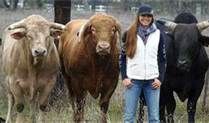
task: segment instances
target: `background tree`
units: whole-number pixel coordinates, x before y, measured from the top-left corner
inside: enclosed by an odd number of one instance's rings
[[[71,0],[54,0],[54,21],[58,23],[64,24],[68,23],[71,19]],[[61,72],[59,72],[58,76],[57,74],[57,79],[56,84],[50,96],[49,102],[51,106],[56,106],[56,101],[61,100],[63,100],[63,97],[66,97],[66,92],[64,84],[64,80]],[[56,46],[58,47],[58,44],[59,42],[56,38],[54,41]],[[59,105],[61,105],[64,103],[59,102]],[[59,110],[61,109],[57,107],[56,109]]]
[[[3,0],[4,5],[7,9],[8,8],[12,10],[15,10],[17,8],[18,0]]]
[[[70,21],[71,15],[71,0],[54,0],[54,9],[55,17],[54,15],[55,22],[63,24],[65,24]]]

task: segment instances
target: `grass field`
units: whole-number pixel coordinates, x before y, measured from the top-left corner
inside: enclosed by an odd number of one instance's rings
[[[72,118],[73,111],[72,110],[68,100],[62,101],[64,100],[59,100],[55,103],[55,107],[51,107],[51,111],[45,114],[44,120],[45,119],[46,119],[44,123],[73,123]],[[123,114],[123,102],[122,97],[117,97],[120,95],[115,95],[118,93],[116,92],[111,101],[108,113],[108,122],[111,123],[121,123],[123,122],[122,118]],[[94,100],[89,95],[86,102],[87,102],[85,109],[85,119],[87,123],[98,123],[101,115],[100,109],[98,105],[98,100]],[[187,123],[186,103],[181,103],[177,98],[177,105],[175,115],[175,123]],[[209,114],[208,112],[204,112],[201,107],[201,103],[199,103],[197,107],[196,118],[196,123],[209,123]],[[5,98],[4,100],[0,100],[0,117],[6,118],[7,106],[7,102]],[[29,111],[27,107],[26,109],[23,116],[27,119],[23,118],[24,123],[30,123],[29,116]],[[121,89],[120,84],[119,87],[116,91],[120,90]],[[148,116],[145,116],[145,120],[146,118]],[[145,106],[145,110],[146,112],[146,108]]]

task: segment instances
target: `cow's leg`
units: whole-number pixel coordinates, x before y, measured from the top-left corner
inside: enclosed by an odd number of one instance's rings
[[[80,94],[76,96],[76,107],[74,113],[74,121],[77,123],[79,123],[83,121],[84,119],[84,113],[85,99],[86,94],[84,93],[82,94]]]
[[[17,82],[13,84],[10,84],[10,88],[13,95],[16,108],[16,111],[20,113],[24,110],[24,97],[23,99],[24,95],[23,97],[24,94],[21,87],[20,88],[19,82]]]
[[[107,123],[107,115],[106,114],[108,110],[109,105],[109,101],[111,96],[109,94],[109,97],[105,96],[107,95],[101,94],[100,103],[100,108],[102,117],[101,122],[102,123]]]
[[[196,111],[196,105],[199,97],[201,93],[202,88],[201,90],[199,87],[199,90],[193,91],[190,93],[187,103],[187,107],[188,117],[188,123],[195,123],[195,118],[194,120]]]
[[[196,108],[196,104],[199,97],[201,93],[202,88],[201,90],[199,87],[199,90],[192,91],[189,96],[187,103],[187,107],[188,117],[188,123],[195,123],[195,119],[193,118],[195,118]]]
[[[87,93],[84,89],[82,89],[80,84],[79,83],[79,82],[83,82],[85,80],[81,80],[84,78],[77,77],[77,74],[71,75],[73,76],[72,78],[68,76],[65,74],[63,74],[64,76],[65,81],[67,85],[70,99],[70,102],[72,106],[73,112],[73,120],[77,123],[79,123],[83,121],[84,119],[84,112],[85,100]],[[81,79],[78,79],[79,78]]]
[[[166,101],[168,100],[167,93],[168,89],[167,91],[168,87],[165,87],[167,86],[162,84],[160,91],[160,122],[162,123],[166,123],[165,109],[166,105]]]
[[[196,108],[196,104],[197,100],[192,99],[194,98],[189,98],[187,104],[188,120],[188,123],[195,123],[194,117],[195,117]]]
[[[75,111],[75,95],[73,91],[73,87],[71,81],[72,80],[63,73],[63,77],[68,89],[68,92],[71,106],[72,106],[73,111]]]
[[[195,80],[194,78],[193,83],[194,83],[193,86],[194,88],[190,91],[187,103],[188,121],[188,123],[195,123],[195,119],[196,107],[197,102],[200,95],[202,91],[204,84],[204,80],[205,76],[204,76],[206,74],[203,74],[203,75],[199,77],[202,79],[198,80]]]
[[[107,121],[107,116],[106,114],[108,110],[109,104],[110,99],[117,85],[118,79],[117,81],[117,77],[116,75],[115,79],[109,80],[104,80],[103,87],[101,89],[101,95],[99,105],[100,103],[100,108],[102,112],[100,113],[102,113],[102,117],[101,121],[102,123],[106,123]],[[109,79],[111,78],[106,78]]]
[[[173,119],[175,109],[176,107],[176,102],[172,91],[169,91],[169,93],[167,93],[167,101],[166,106],[168,117],[167,119],[168,123],[174,123],[174,117]]]
[[[67,84],[68,88],[69,95],[70,101],[70,103],[72,107],[73,111],[73,117],[75,122],[78,123],[82,122],[84,119],[84,111],[85,101],[86,93],[80,94],[81,95],[76,95],[73,91],[72,87],[69,83]]]
[[[165,109],[165,104],[160,104],[160,123],[166,123]]]
[[[8,93],[8,110],[7,114],[6,123],[12,123],[11,116],[11,112],[14,105],[14,99],[11,93]]]
[[[54,80],[48,81],[47,83],[43,88],[39,95],[39,101],[38,99],[39,103],[40,107],[39,107],[41,111],[46,112],[50,111],[49,110],[49,107],[47,107],[48,103],[48,99],[49,95],[53,88],[55,84],[55,77]]]

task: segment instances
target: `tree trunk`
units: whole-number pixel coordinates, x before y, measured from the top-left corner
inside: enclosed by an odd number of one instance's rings
[[[71,17],[71,0],[54,0],[54,21],[57,23],[65,24],[69,22]],[[53,89],[49,99],[49,103],[51,106],[55,106],[56,104],[60,106],[64,104],[62,103],[61,102],[66,102],[64,101],[58,102],[60,103],[57,103],[59,99],[60,100],[64,100],[63,96],[64,97],[68,96],[66,94],[66,90],[64,84],[64,80],[61,72],[59,72],[59,74],[57,76],[57,80],[54,88]],[[58,45],[59,41],[58,40],[54,40],[56,47],[58,47],[59,43]],[[57,107],[56,110],[58,111],[61,109]]]
[[[65,24],[70,21],[71,15],[71,0],[54,0],[54,8],[55,18],[55,22],[63,24]]]
[[[18,0],[3,0],[4,5],[7,9],[8,8],[12,10],[15,10],[17,8]]]

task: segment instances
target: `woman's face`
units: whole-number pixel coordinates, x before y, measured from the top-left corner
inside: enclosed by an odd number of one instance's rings
[[[152,21],[153,17],[152,15],[145,15],[147,14],[138,16],[138,20],[141,26],[145,26],[145,27],[150,25]]]

